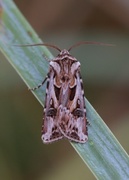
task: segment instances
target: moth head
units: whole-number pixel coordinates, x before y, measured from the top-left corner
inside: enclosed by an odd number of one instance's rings
[[[63,55],[69,55],[70,54],[68,50],[64,49],[60,51],[60,55],[62,56]]]
[[[71,55],[68,50],[65,49],[61,50],[61,51],[58,55],[54,60],[59,60],[57,59],[61,60],[65,60],[63,59],[69,60],[67,59],[71,60],[76,61],[78,60],[74,57],[72,56]]]

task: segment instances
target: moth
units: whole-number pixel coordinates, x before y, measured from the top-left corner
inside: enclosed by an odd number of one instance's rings
[[[103,43],[94,42],[90,42],[84,41],[86,42],[80,42],[71,46],[68,50],[64,49],[62,50],[56,46],[48,44],[42,44],[22,45],[25,46],[41,46],[39,45],[48,46],[54,48],[60,52],[56,57],[49,61],[49,69],[48,73],[46,77],[42,83],[36,87],[30,90],[35,90],[43,85],[47,80],[46,91],[45,104],[44,109],[44,113],[42,129],[42,134],[41,138],[44,143],[50,143],[59,140],[63,138],[67,138],[68,140],[73,141],[79,143],[85,143],[88,139],[88,122],[86,116],[86,107],[84,97],[83,82],[80,73],[80,62],[74,57],[70,54],[70,50],[74,47],[78,46],[81,44],[98,44],[103,45]]]
[[[47,75],[43,82],[38,87],[38,88],[44,84],[45,81],[47,81],[46,90],[45,104],[44,109],[44,116],[42,130],[42,134],[41,139],[42,139],[44,143],[50,143],[63,138],[66,138],[72,141],[80,143],[85,143],[88,139],[87,121],[86,114],[86,107],[84,97],[84,93],[82,79],[80,73],[80,62],[74,57],[69,53],[72,48],[72,47],[67,50],[65,49],[61,50],[57,47],[52,45],[48,45],[48,46],[56,48],[59,52],[59,53],[56,57],[51,60],[50,61],[49,66],[49,70]],[[33,88],[33,90],[37,89],[37,88]]]

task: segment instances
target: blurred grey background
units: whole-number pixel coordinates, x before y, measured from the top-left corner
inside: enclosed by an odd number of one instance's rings
[[[56,0],[52,1],[48,0],[14,0],[17,6],[44,42],[55,44],[61,48],[67,48],[76,42],[81,41],[96,41],[115,44],[115,47],[103,46],[83,45],[72,50],[71,54],[77,58],[81,63],[81,67],[86,97],[94,107],[118,139],[127,152],[129,152],[129,145],[128,141],[129,131],[129,50],[129,2],[125,0],[95,0],[82,0],[78,1],[74,0]],[[59,179],[63,180],[68,179],[72,180],[85,179],[94,180],[95,178],[73,149],[68,141],[64,140],[48,145],[44,145],[40,139],[43,109],[32,94],[27,88],[15,71],[3,56],[4,55],[0,54],[0,78],[0,113],[1,117],[0,134],[0,179],[11,180],[39,180],[44,179],[46,180]],[[56,57],[56,52],[52,51],[54,54]]]

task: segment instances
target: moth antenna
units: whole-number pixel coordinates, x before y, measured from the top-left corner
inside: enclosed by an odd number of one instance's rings
[[[72,49],[83,44],[87,44],[98,45],[111,46],[115,46],[113,44],[109,44],[100,42],[96,42],[92,41],[94,42],[90,41],[81,41],[83,42],[79,42],[71,46],[68,50],[70,53],[71,49]]]
[[[61,51],[62,50],[58,47],[54,45],[45,43],[39,43],[35,44],[27,44],[21,45],[23,44],[19,45],[12,45],[15,46],[21,47],[34,46],[45,46],[53,48],[59,51],[60,53]]]

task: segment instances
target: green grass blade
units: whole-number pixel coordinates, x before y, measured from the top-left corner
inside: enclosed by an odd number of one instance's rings
[[[3,53],[27,85],[29,87],[34,87],[42,82],[46,75],[48,70],[48,64],[43,57],[45,56],[49,58],[53,58],[51,54],[46,47],[16,47],[11,44],[29,44],[42,42],[40,40],[34,31],[26,21],[11,0],[4,0],[3,5],[3,9],[2,26],[3,24],[2,36],[0,35],[1,40],[0,41],[0,48]],[[71,143],[72,145],[86,164],[87,164],[97,179],[104,179],[102,180],[110,179],[125,180],[129,179],[129,157],[119,143],[105,124],[100,117],[93,108],[88,101],[86,101],[87,111],[87,117],[91,125],[90,125],[88,129],[89,135],[89,139],[87,143],[83,144]],[[33,92],[35,96],[39,101],[43,106],[43,97],[45,94],[45,87]]]

